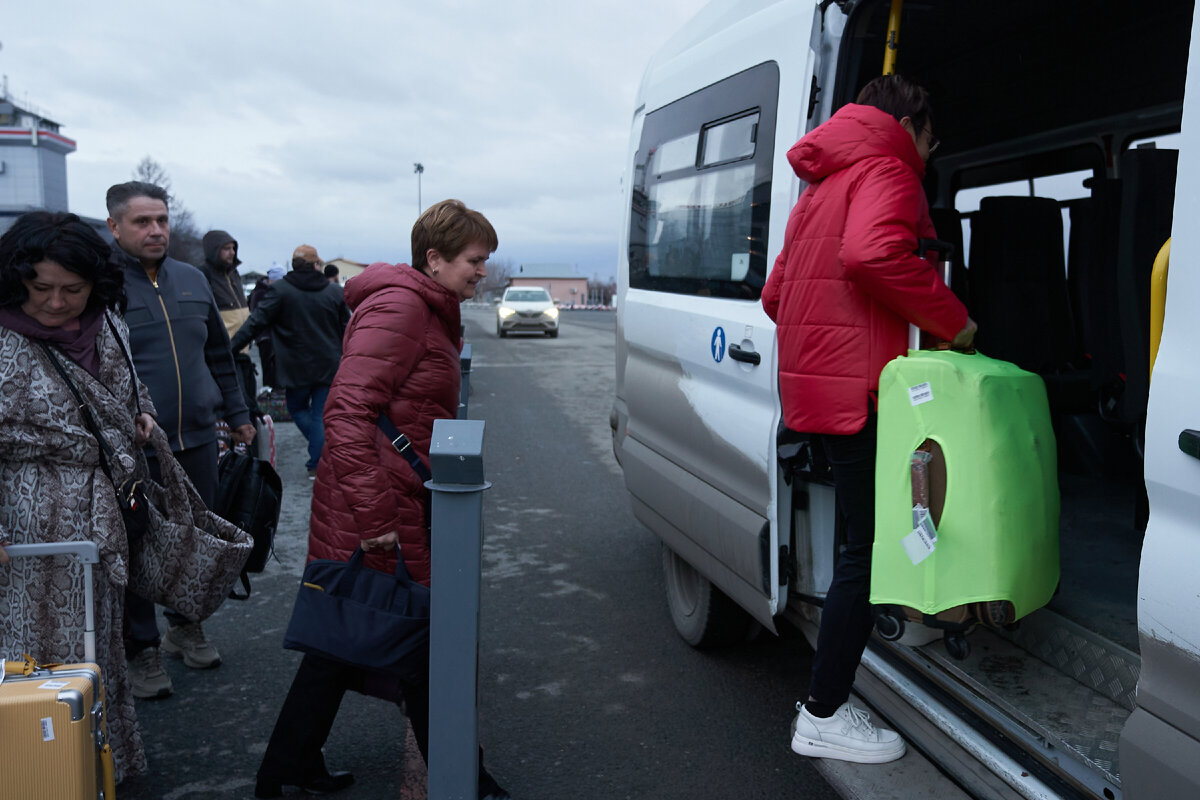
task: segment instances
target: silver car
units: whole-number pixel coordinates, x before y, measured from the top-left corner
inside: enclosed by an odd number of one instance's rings
[[[507,288],[498,306],[496,328],[498,338],[504,338],[509,332],[518,331],[540,332],[552,338],[558,336],[559,311],[548,291],[540,287],[517,286]]]

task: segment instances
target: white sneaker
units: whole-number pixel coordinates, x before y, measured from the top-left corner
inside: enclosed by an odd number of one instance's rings
[[[868,713],[846,702],[828,719],[813,717],[801,703],[797,703],[798,713],[793,723],[792,750],[802,755],[837,759],[859,763],[874,764],[891,762],[903,756],[906,750],[905,743],[895,731],[877,728],[870,723]]]

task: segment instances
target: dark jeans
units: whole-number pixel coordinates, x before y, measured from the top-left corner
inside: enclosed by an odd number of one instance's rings
[[[287,409],[297,427],[307,440],[309,457],[305,467],[311,470],[316,468],[324,445],[323,411],[330,387],[329,385],[313,385],[300,387],[289,387],[285,389],[285,394]]]
[[[155,615],[154,603],[133,593],[127,589],[125,593],[125,619],[124,638],[127,658],[148,647],[159,647],[161,639]],[[175,452],[174,456],[181,465],[209,509],[215,504],[218,481],[218,446],[215,438],[211,443]],[[164,613],[169,625],[176,626],[186,624],[188,619],[167,608]],[[161,482],[161,473],[156,457],[148,454],[148,463],[152,479]]]
[[[320,776],[326,769],[322,752],[346,690],[363,691],[367,677],[363,670],[310,654],[305,654],[284,702],[258,772],[258,779],[287,783],[300,782]],[[399,683],[399,693],[393,700],[398,705],[403,704],[423,759],[428,763],[429,707],[429,685],[427,674],[424,680],[416,683]],[[482,765],[482,751],[479,760],[479,798],[499,791],[499,786]]]
[[[820,435],[819,439],[832,469],[836,489],[838,511],[845,524],[845,545],[838,558],[822,612],[808,695],[823,705],[836,707],[847,701],[860,660],[873,627],[873,617],[869,599],[872,550],[874,539],[874,489],[877,416],[871,413],[863,430],[852,435]]]
[[[277,388],[277,384],[275,360],[273,342],[269,336],[256,340],[256,345],[258,349],[262,370],[263,386],[268,386],[273,388]]]

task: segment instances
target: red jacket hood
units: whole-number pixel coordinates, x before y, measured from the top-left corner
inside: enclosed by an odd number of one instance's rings
[[[872,106],[848,104],[837,111],[831,118],[798,141],[788,152],[787,157],[795,172],[801,179],[811,184],[866,158],[885,156],[898,157],[915,170],[919,177],[924,178],[925,166],[912,137],[893,116]]]
[[[461,344],[460,317],[460,300],[454,293],[418,270],[405,263],[391,264],[384,262],[375,262],[368,266],[364,271],[347,282],[344,291],[345,300],[352,312],[370,297],[379,292],[399,289],[411,291],[421,296],[447,328],[452,340]]]

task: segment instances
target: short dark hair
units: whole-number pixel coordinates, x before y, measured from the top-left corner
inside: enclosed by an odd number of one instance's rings
[[[856,103],[875,107],[890,114],[898,121],[907,116],[918,130],[932,123],[933,115],[929,93],[925,88],[899,74],[891,74],[875,78],[865,85],[856,98]]]
[[[480,212],[469,209],[460,200],[448,199],[429,207],[414,224],[411,235],[413,267],[423,271],[427,264],[426,252],[434,248],[444,259],[453,260],[472,243],[478,243],[487,247],[490,253],[498,249],[498,238],[492,225]]]
[[[0,238],[0,307],[7,308],[23,304],[29,297],[23,281],[36,278],[35,264],[44,261],[52,261],[89,282],[92,286],[87,308],[106,307],[123,311],[126,303],[123,268],[113,259],[111,248],[92,227],[73,214],[65,212],[34,211],[22,215]]]
[[[169,207],[169,194],[161,187],[154,184],[142,181],[131,181],[114,185],[109,188],[106,195],[106,205],[109,216],[114,219],[119,219],[124,213],[130,201],[137,197],[146,197],[161,201]]]
[[[327,278],[336,278],[340,273],[340,272],[337,266],[333,264],[326,264],[324,268],[324,276]]]

